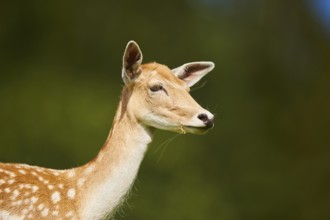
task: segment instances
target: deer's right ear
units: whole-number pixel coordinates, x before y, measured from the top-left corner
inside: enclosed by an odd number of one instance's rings
[[[127,84],[133,81],[141,72],[141,65],[143,57],[142,53],[138,45],[135,41],[129,41],[126,47],[123,58],[123,64],[122,75],[123,81]]]
[[[213,62],[190,62],[192,63],[187,63],[181,66],[174,69],[172,69],[173,74],[183,81],[190,87],[194,85],[196,83],[204,76],[209,72],[213,70],[214,66],[215,66]]]

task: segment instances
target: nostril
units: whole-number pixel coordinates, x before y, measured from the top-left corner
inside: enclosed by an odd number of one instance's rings
[[[214,125],[214,120],[212,119],[210,119],[206,122],[205,123],[206,127],[208,128],[212,128]]]
[[[208,122],[209,120],[208,116],[206,116],[208,115],[203,113],[198,115],[198,119],[199,119],[204,122]]]

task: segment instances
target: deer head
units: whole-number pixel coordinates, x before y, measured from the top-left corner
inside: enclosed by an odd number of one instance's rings
[[[127,107],[126,111],[132,120],[133,118],[145,126],[166,130],[183,133],[187,132],[197,134],[206,133],[204,132],[213,127],[213,122],[214,116],[210,112],[203,108],[189,95],[190,87],[196,83],[204,76],[214,68],[214,63],[210,62],[196,62],[188,63],[171,70],[167,66],[156,63],[142,64],[143,55],[139,47],[134,41],[130,41],[127,45],[124,53],[123,60],[122,78],[125,84],[123,95],[123,104]]]

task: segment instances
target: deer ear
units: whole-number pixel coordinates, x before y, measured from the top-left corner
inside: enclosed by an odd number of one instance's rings
[[[186,82],[187,86],[191,87],[192,86],[196,83],[204,76],[214,68],[215,66],[213,62],[190,62],[192,63],[187,63],[181,66],[174,69],[172,69],[173,74],[179,78],[180,79]]]
[[[123,60],[122,76],[123,80],[126,84],[134,80],[141,72],[141,65],[143,57],[142,53],[138,45],[135,41],[129,41],[127,45],[124,53]]]

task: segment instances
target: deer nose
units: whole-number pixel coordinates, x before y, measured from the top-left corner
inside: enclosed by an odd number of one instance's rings
[[[203,122],[207,128],[212,128],[214,125],[214,117],[212,116],[210,116],[205,113],[202,113],[197,116],[199,120],[200,118],[201,122],[202,120]]]

